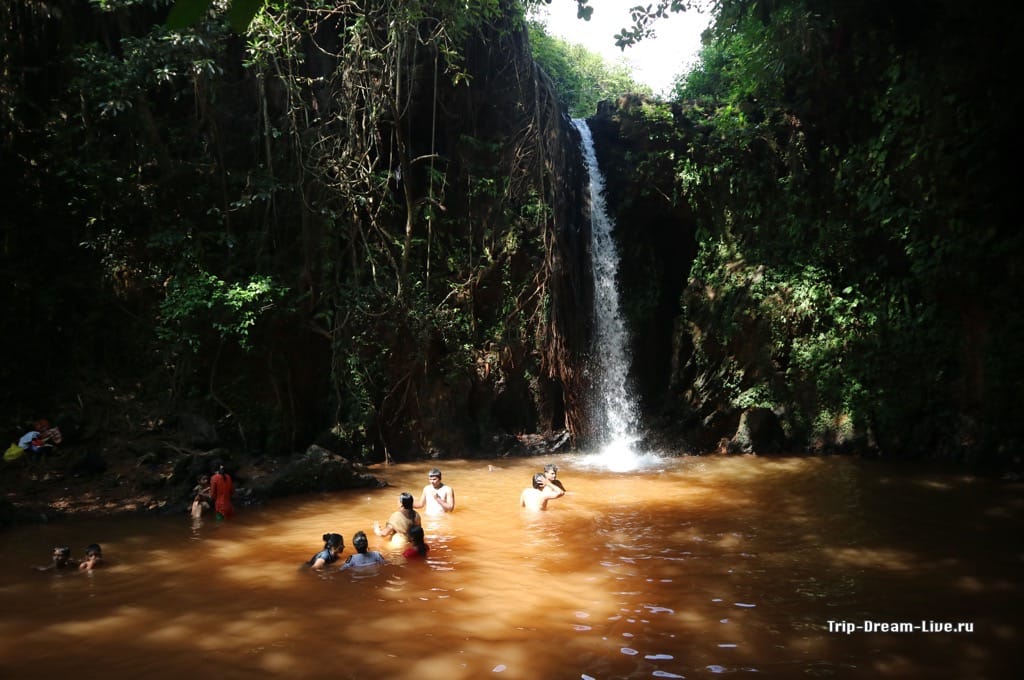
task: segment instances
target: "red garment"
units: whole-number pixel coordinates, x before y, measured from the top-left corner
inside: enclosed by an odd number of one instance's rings
[[[212,476],[210,484],[210,494],[212,498],[216,512],[227,518],[234,514],[231,498],[233,491],[233,482],[230,474],[217,472]]]
[[[429,547],[421,554],[419,550],[416,545],[412,545],[403,550],[403,556],[407,559],[414,559],[425,558],[426,553],[429,549]]]

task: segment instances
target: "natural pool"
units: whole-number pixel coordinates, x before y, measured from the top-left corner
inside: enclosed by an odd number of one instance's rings
[[[1020,670],[1023,485],[973,477],[962,472],[839,458],[644,458],[638,470],[617,472],[583,454],[545,459],[457,460],[438,463],[456,494],[457,512],[424,522],[431,551],[426,563],[404,564],[399,555],[378,575],[300,570],[299,565],[320,549],[323,532],[342,532],[348,556],[354,531],[368,531],[372,548],[389,548],[372,534],[373,519],[386,520],[402,490],[417,494],[427,482],[428,462],[374,468],[391,487],[284,499],[259,509],[241,508],[234,521],[193,526],[187,516],[74,520],[4,529],[0,568],[0,677],[210,678],[705,678],[718,676],[880,678],[1007,678]],[[544,513],[529,516],[518,508],[519,493],[544,462],[556,462],[569,493]],[[46,563],[53,544],[70,543],[78,557],[91,542],[102,543],[110,567],[91,574],[34,573],[30,566]],[[864,632],[865,622],[908,625],[922,630]],[[936,632],[932,624],[971,624],[972,632]]]

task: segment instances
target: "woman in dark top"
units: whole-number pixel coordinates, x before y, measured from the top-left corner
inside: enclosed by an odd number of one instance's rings
[[[338,560],[340,554],[344,547],[343,537],[339,534],[335,533],[327,533],[322,536],[324,543],[324,548],[307,562],[307,566],[315,569],[319,569]]]

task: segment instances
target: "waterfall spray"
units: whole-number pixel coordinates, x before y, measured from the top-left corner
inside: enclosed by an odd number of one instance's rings
[[[585,120],[575,118],[572,122],[580,133],[582,140],[581,147],[590,179],[590,197],[592,237],[591,258],[594,280],[594,337],[593,348],[595,379],[595,414],[603,419],[599,424],[600,453],[595,462],[615,471],[631,470],[638,466],[638,459],[633,447],[637,439],[637,409],[630,391],[628,376],[627,332],[620,312],[616,280],[619,262],[618,252],[612,236],[613,224],[607,212],[604,179],[599,168],[590,130]]]

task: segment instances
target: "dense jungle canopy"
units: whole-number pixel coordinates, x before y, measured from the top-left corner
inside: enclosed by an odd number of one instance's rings
[[[501,454],[520,436],[566,432],[584,446],[595,432],[588,409],[590,296],[583,174],[566,110],[581,103],[582,59],[528,28],[529,3],[512,0],[284,0],[204,3],[182,28],[169,28],[167,0],[11,0],[0,8],[0,156],[6,349],[0,410],[12,436],[41,414],[72,424],[84,440],[117,430],[186,432],[193,443],[288,455],[317,440],[357,460]],[[1008,465],[1018,462],[1022,431],[1015,404],[1022,361],[1021,232],[1011,214],[1020,92],[1012,65],[1022,10],[986,11],[954,0],[708,0],[715,17],[695,71],[680,76],[671,102],[638,95],[610,98],[589,114],[619,225],[623,306],[633,333],[634,374],[648,441],[667,450],[841,450]],[[657,28],[657,14],[693,9],[679,0],[649,5],[619,37],[625,46]]]

